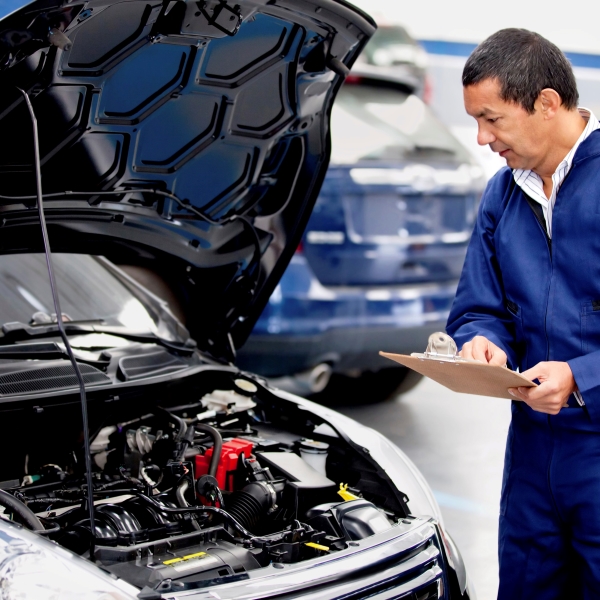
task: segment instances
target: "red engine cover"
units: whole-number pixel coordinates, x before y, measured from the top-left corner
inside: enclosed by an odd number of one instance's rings
[[[216,478],[220,489],[230,491],[234,491],[233,484],[233,476],[237,467],[239,455],[243,452],[246,457],[250,457],[254,445],[251,441],[235,438],[223,444],[220,459],[216,474]],[[213,453],[213,448],[209,448],[204,455],[197,455],[195,458],[195,477],[198,478],[204,475],[208,474],[210,464]]]

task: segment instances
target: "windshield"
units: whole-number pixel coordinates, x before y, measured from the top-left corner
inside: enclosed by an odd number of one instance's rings
[[[101,319],[106,325],[123,326],[133,331],[157,333],[157,325],[143,304],[113,275],[91,255],[53,254],[53,263],[62,312],[72,321]],[[44,254],[0,255],[0,323],[15,322],[30,323],[34,313],[40,312],[52,315],[54,310]]]
[[[449,159],[455,162],[471,162],[468,153],[463,147],[417,96],[384,86],[360,83],[343,85],[332,109],[332,148],[331,163],[351,164],[361,161],[373,161],[377,160],[394,161],[438,159]]]

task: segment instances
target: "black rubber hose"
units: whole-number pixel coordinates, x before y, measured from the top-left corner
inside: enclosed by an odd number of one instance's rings
[[[185,498],[185,494],[189,487],[189,481],[186,477],[182,482],[176,489],[175,494],[177,501],[180,507],[185,508],[190,506]],[[192,525],[195,530],[200,530],[201,528],[197,521],[192,520]]]
[[[39,535],[48,536],[49,536],[56,533],[60,531],[60,525],[57,523],[52,523],[52,528],[36,531]]]
[[[185,421],[168,410],[159,406],[155,407],[161,412],[167,415],[170,420],[174,422],[178,425],[179,430],[176,436],[175,441],[180,441],[186,433],[187,427]]]
[[[208,434],[213,438],[214,445],[208,474],[215,478],[220,460],[223,443],[222,437],[218,430],[211,426],[203,423],[197,422],[199,423],[195,423],[195,429]]]
[[[40,531],[45,529],[42,523],[36,515],[21,501],[4,490],[0,490],[0,505],[8,509],[19,516],[23,523],[31,529],[35,531]]]

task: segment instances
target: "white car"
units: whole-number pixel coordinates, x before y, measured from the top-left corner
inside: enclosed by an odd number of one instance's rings
[[[329,157],[329,115],[338,87],[375,27],[369,17],[342,1],[306,0],[168,2],[96,0],[79,4],[37,0],[1,20],[0,176],[0,410],[3,458],[0,464],[0,578],[3,598],[151,599],[278,598],[473,598],[460,555],[444,528],[436,502],[421,475],[400,450],[378,433],[334,412],[269,386],[260,378],[235,367],[235,350],[244,342],[296,248],[323,180]],[[174,298],[170,305],[147,289],[161,287]]]

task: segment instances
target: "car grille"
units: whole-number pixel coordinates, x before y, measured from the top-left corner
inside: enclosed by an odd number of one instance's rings
[[[15,365],[7,365],[0,373],[0,396],[34,393],[78,387],[78,382],[75,372],[71,363],[67,361],[52,361],[52,363],[38,364],[34,366],[24,365],[16,370]],[[92,366],[85,364],[78,364],[86,386],[92,386],[110,383],[110,379],[106,374]],[[11,371],[6,372],[10,367]]]
[[[208,600],[216,594],[223,600],[245,599],[262,600],[364,600],[448,600],[449,596],[445,558],[437,528],[433,522],[417,519],[398,524],[397,528],[364,539],[342,552],[333,554],[325,559],[283,566],[279,572],[230,584],[212,586],[209,591],[201,592],[195,597]]]
[[[444,585],[440,551],[430,538],[427,543],[405,555],[401,555],[390,562],[359,570],[349,577],[338,580],[333,584],[312,587],[307,595],[313,600],[329,600],[333,599],[360,600],[367,598],[371,600],[433,600],[443,598]],[[274,595],[278,599],[299,598],[297,594]]]

